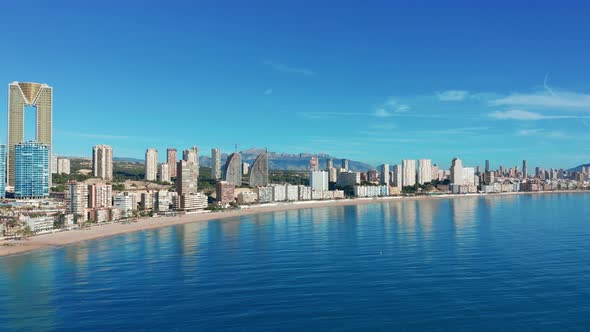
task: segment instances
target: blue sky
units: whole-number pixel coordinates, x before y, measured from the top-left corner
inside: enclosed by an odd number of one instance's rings
[[[590,161],[590,45],[588,41],[590,6],[582,1],[496,1],[483,3],[468,1],[388,1],[92,1],[4,1],[0,6],[0,23],[4,45],[0,54],[0,75],[6,85],[13,81],[46,82],[54,87],[54,151],[62,155],[89,156],[93,144],[113,144],[115,155],[142,158],[146,147],[157,147],[163,160],[165,147],[185,148],[196,144],[205,151],[215,146],[231,153],[236,142],[240,149],[262,147],[281,152],[321,152],[376,164],[415,158],[428,158],[446,167],[454,156],[461,157],[466,165],[482,165],[485,158],[494,165],[514,166],[526,158],[531,166],[570,167]],[[6,122],[1,121],[1,136],[6,139]],[[7,88],[0,90],[0,100],[7,100]]]

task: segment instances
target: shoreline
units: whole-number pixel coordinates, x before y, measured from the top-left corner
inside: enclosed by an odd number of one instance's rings
[[[50,233],[35,236],[27,240],[12,240],[0,241],[0,257],[22,254],[32,251],[48,248],[64,246],[86,241],[156,228],[222,219],[226,219],[250,215],[302,209],[372,204],[398,201],[404,201],[459,198],[517,195],[553,194],[576,193],[590,193],[588,190],[565,190],[563,191],[517,192],[481,194],[450,194],[415,196],[396,196],[373,198],[361,198],[321,201],[303,201],[286,203],[282,202],[257,205],[243,206],[239,209],[226,211],[189,213],[181,216],[169,217],[142,218],[135,222],[128,223],[114,222],[93,226],[89,229],[80,229]]]

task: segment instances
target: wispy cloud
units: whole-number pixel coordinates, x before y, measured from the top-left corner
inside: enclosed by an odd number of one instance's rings
[[[265,64],[270,66],[277,71],[285,73],[290,73],[299,74],[307,76],[312,76],[317,74],[312,70],[308,68],[300,67],[296,67],[277,62],[269,61],[264,61]]]
[[[441,101],[461,101],[467,98],[469,94],[469,92],[464,90],[446,90],[448,91],[436,92],[436,94],[437,98]]]
[[[558,92],[551,89],[551,93],[543,91],[528,94],[518,93],[514,93],[507,96],[492,100],[490,105],[502,105],[528,107],[549,108],[575,108],[573,109],[587,108],[590,112],[590,95],[588,94],[564,91]]]
[[[268,95],[272,94],[273,90],[270,88],[264,91],[264,95]]]
[[[576,137],[567,134],[561,131],[552,130],[548,130],[536,128],[526,129],[518,130],[516,133],[517,136],[536,136],[544,138],[555,139],[576,139]]]
[[[532,112],[523,110],[510,110],[506,111],[497,111],[489,113],[488,116],[496,119],[503,120],[515,120],[530,121],[552,119],[567,119],[580,118],[579,116],[575,116],[565,115],[562,116],[558,115],[544,115],[536,112]]]
[[[399,113],[403,113],[410,110],[410,106],[399,101],[395,98],[391,97],[381,105],[374,111],[374,116],[381,118],[390,117],[394,116]]]
[[[106,134],[86,133],[66,131],[60,131],[55,134],[61,135],[80,138],[93,139],[116,140],[135,140],[148,141],[152,139],[145,137],[138,136],[120,135]]]

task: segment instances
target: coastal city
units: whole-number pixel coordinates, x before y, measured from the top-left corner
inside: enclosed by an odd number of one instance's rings
[[[117,147],[98,143],[88,148],[89,158],[75,158],[55,155],[53,143],[53,87],[43,83],[13,82],[8,85],[8,143],[0,146],[0,184],[0,195],[3,199],[0,214],[0,237],[6,240],[25,239],[38,234],[84,229],[114,222],[138,222],[150,218],[241,209],[254,205],[285,204],[302,201],[327,201],[351,199],[373,199],[389,197],[495,194],[499,193],[540,192],[590,189],[590,167],[583,166],[576,170],[546,169],[527,165],[527,160],[519,161],[517,166],[508,167],[504,166],[492,167],[490,159],[483,161],[483,165],[464,165],[460,158],[452,159],[450,168],[444,169],[429,159],[405,160],[368,169],[353,167],[350,160],[321,155],[303,156],[308,165],[305,170],[287,170],[271,168],[274,153],[261,149],[255,150],[257,155],[251,163],[246,162],[237,147],[229,153],[223,153],[218,147],[204,153],[196,146],[182,148],[170,147],[164,152],[147,147],[143,163],[120,162],[115,158]],[[25,142],[24,114],[29,108],[36,109],[36,139]]]

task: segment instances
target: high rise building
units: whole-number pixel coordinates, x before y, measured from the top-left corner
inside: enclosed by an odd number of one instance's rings
[[[324,191],[328,190],[328,172],[324,171],[310,171],[310,184],[311,190],[316,191]]]
[[[70,160],[65,158],[58,158],[57,167],[57,173],[60,174],[70,174]]]
[[[268,157],[268,152],[263,152],[256,158],[251,168],[250,173],[249,185],[252,187],[261,186],[267,186],[269,183],[269,179],[268,172],[269,174]]]
[[[349,170],[349,161],[346,159],[342,159],[341,162],[341,166],[342,166],[341,168],[345,170]]]
[[[173,148],[167,148],[167,156],[166,163],[168,164],[168,168],[170,173],[170,177],[176,177],[177,157],[177,149]]]
[[[428,183],[432,181],[432,163],[430,159],[420,159],[418,162],[418,183],[421,184]]]
[[[402,160],[402,185],[403,187],[415,185],[416,181],[416,165],[415,160]]]
[[[57,156],[53,154],[51,155],[50,166],[51,174],[57,174],[58,172],[58,156]]]
[[[485,171],[486,173],[490,171],[490,164],[489,160],[485,160]]]
[[[227,204],[234,202],[234,191],[235,185],[232,183],[224,181],[218,181],[216,185],[216,197],[217,203],[222,205]]]
[[[196,163],[182,160],[177,162],[177,167],[176,190],[179,195],[183,195],[196,194],[198,191],[198,171]]]
[[[394,165],[393,170],[393,181],[392,181],[394,186],[400,189],[402,189],[402,183],[403,185],[402,177],[402,173],[403,173],[401,165]]]
[[[88,186],[88,208],[108,208],[112,206],[112,185],[108,184],[100,183],[96,183]]]
[[[318,158],[314,156],[315,157],[311,157],[309,163],[309,167],[310,171],[319,171],[319,160]]]
[[[237,187],[242,186],[242,161],[240,152],[235,152],[230,155],[227,159],[225,164],[223,168],[223,180],[232,183]]]
[[[522,162],[522,170],[523,178],[525,178],[525,180],[528,176],[527,166],[527,162],[528,161],[524,160]]]
[[[85,183],[69,182],[67,185],[67,194],[66,199],[67,203],[67,207],[68,212],[72,213],[78,221],[86,221],[87,217],[88,199],[88,187]]]
[[[113,156],[112,147],[108,145],[97,145],[93,147],[93,153],[92,164],[93,176],[106,180],[112,180],[113,176]]]
[[[379,167],[380,177],[380,183],[383,185],[389,185],[390,183],[390,169],[389,164],[383,164]]]
[[[5,189],[6,185],[5,181],[6,169],[6,145],[2,144],[0,144],[0,198],[6,197],[5,196]]]
[[[455,185],[463,185],[464,183],[464,177],[462,161],[458,158],[454,158],[452,161],[451,170],[450,168],[451,173],[450,182]]]
[[[463,184],[466,185],[474,185],[476,184],[475,179],[475,169],[472,167],[464,167],[463,170]]]
[[[333,163],[333,159],[330,158],[326,160],[326,169],[328,170],[334,167]]]
[[[32,141],[18,144],[14,146],[14,194],[16,198],[37,198],[49,196],[50,178],[50,148],[48,145]]]
[[[216,180],[222,179],[221,178],[221,174],[222,176],[221,169],[221,153],[219,148],[212,148],[211,153],[211,157],[212,177]]]
[[[36,110],[36,136],[35,141],[45,146],[49,153],[47,159],[49,171],[52,142],[52,119],[53,97],[53,88],[45,84],[26,82],[14,82],[9,84],[8,101],[8,156],[7,161],[8,185],[15,185],[15,170],[16,158],[15,153],[16,145],[25,142],[24,127],[24,114],[26,106],[33,106]]]
[[[250,164],[246,162],[243,162],[242,165],[242,175],[247,175],[249,173],[250,169]]]
[[[158,154],[157,149],[156,149],[151,148],[146,150],[145,157],[145,179],[148,181],[156,181],[157,177]]]
[[[436,164],[435,163],[432,167],[431,172],[431,176],[432,174],[431,180],[438,180],[439,166]]]
[[[160,176],[160,181],[166,183],[166,182],[169,183],[171,182],[171,174],[170,169],[168,163],[164,163],[160,164],[159,174]]]
[[[197,155],[193,149],[186,149],[188,150],[183,150],[183,160],[186,161],[194,163],[197,163]]]

